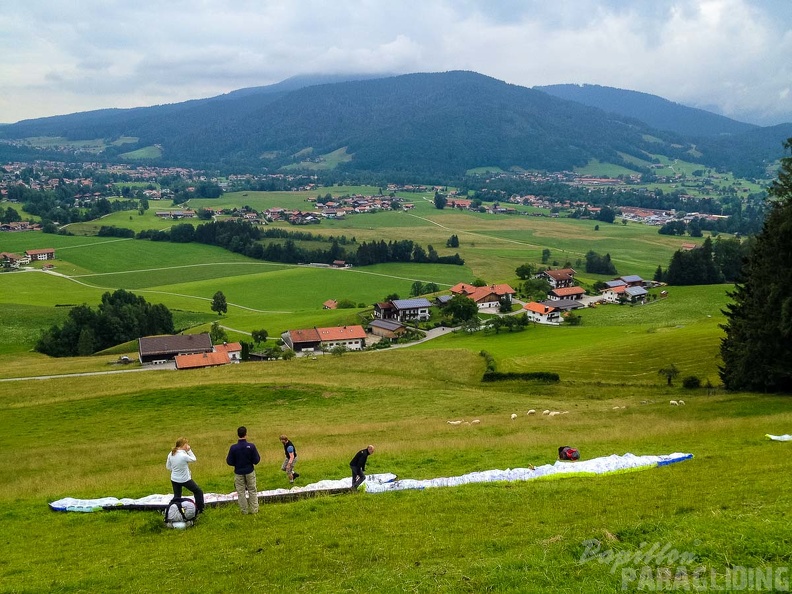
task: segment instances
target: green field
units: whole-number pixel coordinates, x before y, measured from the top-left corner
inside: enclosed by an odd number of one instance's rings
[[[75,373],[121,371],[115,362],[125,349],[134,358],[135,344],[96,356],[54,360],[30,351],[42,329],[64,320],[71,304],[98,304],[103,292],[123,287],[169,307],[179,328],[205,332],[217,317],[209,308],[213,293],[223,290],[230,308],[220,320],[235,341],[262,327],[274,338],[286,329],[359,323],[363,309],[324,310],[321,303],[330,298],[370,304],[395,291],[406,298],[414,280],[447,286],[477,278],[516,285],[515,268],[526,261],[537,264],[545,247],[562,266],[592,250],[611,254],[620,274],[650,276],[658,264],[666,267],[680,239],[657,235],[656,228],[586,221],[439,211],[415,195],[416,211],[364,215],[306,229],[314,234],[355,236],[358,241],[410,239],[449,254],[444,241],[456,233],[465,266],[390,264],[341,270],[254,261],[212,246],[26,233],[0,235],[2,252],[54,246],[57,256],[52,274],[38,270],[0,274],[0,455],[0,592],[227,592],[236,590],[318,592],[610,592],[640,590],[628,577],[647,568],[655,586],[667,573],[706,568],[720,585],[737,567],[770,572],[789,567],[789,490],[784,488],[787,444],[768,441],[763,435],[790,433],[792,417],[787,397],[723,392],[718,386],[719,349],[729,286],[668,287],[668,297],[643,306],[602,306],[581,310],[582,326],[528,328],[522,332],[456,332],[407,348],[184,371],[159,370],[88,376]],[[346,476],[353,452],[372,442],[377,448],[366,470],[419,479],[552,463],[559,445],[579,446],[585,459],[614,454],[693,453],[694,460],[667,467],[610,476],[475,485],[377,495],[357,493],[263,506],[258,516],[244,517],[234,505],[210,509],[190,531],[168,531],[154,512],[51,513],[46,504],[58,498],[136,497],[170,491],[164,458],[177,436],[188,436],[198,458],[193,475],[206,492],[232,492],[234,479],[224,457],[239,425],[246,424],[263,457],[257,471],[259,489],[285,487],[278,434],[287,433],[299,448],[301,484]],[[557,385],[515,381],[483,383],[486,350],[502,372],[552,371],[561,377]],[[307,197],[249,192],[220,199],[286,206]],[[685,553],[695,560],[683,564],[655,558],[634,561],[653,545]],[[682,374],[670,387],[657,370],[673,362]],[[680,387],[687,375],[713,387],[690,390]],[[527,409],[569,411],[561,416],[525,415]],[[585,561],[593,539],[605,556]],[[449,426],[453,419],[480,420],[478,425]],[[632,559],[621,568],[613,556]]]
[[[162,150],[159,146],[151,145],[136,150],[120,154],[119,159],[139,160],[156,159],[162,156]]]

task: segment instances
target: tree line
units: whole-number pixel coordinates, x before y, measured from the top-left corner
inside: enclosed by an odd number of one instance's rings
[[[175,333],[171,311],[163,304],[150,304],[144,298],[119,288],[115,293],[106,292],[101,298],[101,302],[96,311],[86,304],[72,308],[63,324],[50,326],[36,343],[35,350],[52,357],[85,356],[144,336]]]
[[[339,261],[358,266],[392,262],[430,263],[463,265],[464,261],[458,254],[442,256],[430,245],[426,248],[410,240],[373,241],[356,244],[356,249],[347,249],[338,237],[330,239],[330,248],[307,249],[298,245],[295,241],[306,240],[306,233],[279,230],[275,235],[286,241],[265,243],[261,241],[269,231],[261,229],[246,221],[214,221],[194,226],[190,223],[175,224],[170,230],[148,230],[139,232],[135,238],[178,243],[197,242],[220,247],[256,259],[292,264],[303,263],[319,263],[330,264]]]

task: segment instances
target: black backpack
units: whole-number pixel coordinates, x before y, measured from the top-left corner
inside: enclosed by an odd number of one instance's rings
[[[572,461],[580,459],[580,454],[578,449],[568,446],[562,446],[558,448],[558,456],[559,460],[568,460]]]
[[[167,527],[181,529],[193,526],[195,522],[197,514],[197,508],[195,504],[191,499],[185,498],[173,498],[168,504],[163,513],[164,522]]]

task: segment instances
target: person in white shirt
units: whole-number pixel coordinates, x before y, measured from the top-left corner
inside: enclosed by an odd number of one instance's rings
[[[166,468],[171,471],[171,481],[173,489],[174,498],[181,498],[182,494],[182,489],[185,488],[194,495],[197,513],[203,512],[204,508],[204,495],[202,490],[191,477],[191,473],[188,465],[196,461],[196,457],[192,451],[187,439],[183,437],[177,439],[175,446],[168,455],[166,462]]]

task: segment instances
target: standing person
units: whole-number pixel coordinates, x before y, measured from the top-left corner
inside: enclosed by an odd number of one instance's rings
[[[293,471],[297,460],[297,455],[296,450],[292,442],[288,439],[286,435],[281,435],[279,438],[284,447],[285,457],[281,470],[286,472],[289,479],[290,485],[293,481],[301,475]]]
[[[352,471],[352,489],[355,490],[366,480],[365,472],[365,468],[368,457],[374,452],[374,445],[369,445],[368,447],[358,451],[350,463],[350,467]]]
[[[237,430],[238,442],[230,447],[226,461],[229,466],[233,466],[235,475],[234,480],[235,488],[238,495],[238,504],[243,514],[258,514],[259,504],[257,492],[255,466],[260,462],[260,456],[255,445],[247,441],[247,430],[245,426],[240,426]]]
[[[202,490],[195,482],[192,478],[188,464],[197,461],[196,457],[192,451],[187,439],[188,438],[180,437],[166,459],[166,468],[171,471],[171,482],[175,499],[181,498],[183,488],[187,489],[194,495],[197,513],[202,513],[204,510],[204,495]]]

